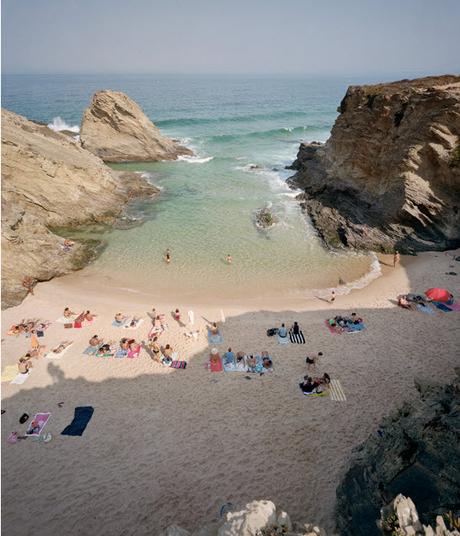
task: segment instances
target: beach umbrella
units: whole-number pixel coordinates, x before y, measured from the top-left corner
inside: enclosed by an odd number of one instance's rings
[[[448,290],[440,288],[429,288],[425,293],[426,296],[431,300],[441,302],[446,302],[450,300],[451,298],[451,294]]]

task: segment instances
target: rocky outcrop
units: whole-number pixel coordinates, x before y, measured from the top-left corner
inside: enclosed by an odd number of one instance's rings
[[[274,226],[279,221],[277,217],[272,213],[271,208],[271,204],[266,206],[261,209],[257,210],[254,215],[254,222],[257,228],[264,230],[268,229]]]
[[[80,267],[88,260],[88,248],[81,244],[76,244],[69,253],[61,248],[63,240],[52,230],[61,227],[75,227],[83,224],[100,223],[111,223],[120,213],[123,207],[133,196],[151,196],[158,190],[135,174],[119,175],[106,166],[100,159],[80,147],[78,143],[66,136],[39,125],[6,110],[2,110],[2,308],[20,303],[27,291],[21,285],[24,276],[31,276],[39,280],[47,280]]]
[[[436,517],[451,512],[457,519],[460,515],[460,436],[460,370],[457,370],[457,378],[452,384],[444,386],[433,386],[417,383],[420,399],[408,404],[386,419],[378,431],[363,444],[356,453],[344,478],[337,490],[337,525],[342,536],[376,536],[381,533],[375,523],[382,504],[387,504],[400,494],[412,497],[420,512],[420,522],[426,524],[436,524]],[[419,532],[409,532],[406,534],[419,534]]]
[[[326,143],[302,144],[292,167],[298,171],[290,180],[290,184],[305,191],[299,198],[324,241],[331,246],[346,246],[384,251],[399,249],[403,251],[431,250],[459,247],[460,237],[460,76],[441,76],[369,86],[350,86],[340,105],[338,118]]]
[[[180,155],[189,155],[194,154],[188,149],[181,146],[176,142],[164,136],[160,132],[136,103],[123,93],[105,90],[94,94],[91,104],[85,111],[83,115],[80,132],[80,139],[83,147],[107,162],[123,162],[173,160]]]

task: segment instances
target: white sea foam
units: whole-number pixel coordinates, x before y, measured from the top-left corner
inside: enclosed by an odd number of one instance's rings
[[[50,129],[57,132],[65,130],[71,132],[78,134],[80,130],[79,126],[77,125],[72,126],[68,124],[59,116],[53,118],[52,122],[47,125]]]
[[[180,155],[177,160],[184,161],[190,163],[200,164],[209,162],[209,161],[213,160],[214,156],[205,157],[201,157],[198,155],[191,156],[185,155]]]

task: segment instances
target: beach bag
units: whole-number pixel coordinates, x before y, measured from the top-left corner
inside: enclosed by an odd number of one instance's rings
[[[278,329],[276,328],[269,328],[266,333],[268,334],[266,335],[270,337],[276,335],[278,333]]]
[[[73,327],[73,323],[65,323],[64,326],[64,328],[69,329]]]

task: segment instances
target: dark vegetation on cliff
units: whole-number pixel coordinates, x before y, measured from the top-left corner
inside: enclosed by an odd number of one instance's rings
[[[299,198],[325,243],[333,247],[344,246],[388,252],[397,249],[406,252],[450,249],[460,245],[460,76],[449,75],[365,86],[350,86],[338,109],[339,114],[327,143],[301,144],[296,160],[291,167],[298,172],[289,180],[293,186],[305,191]]]

